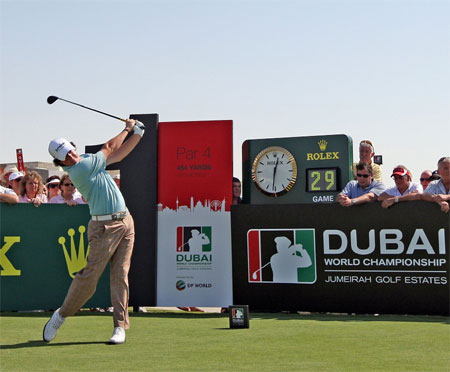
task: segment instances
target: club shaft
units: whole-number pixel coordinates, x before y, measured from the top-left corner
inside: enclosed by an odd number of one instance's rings
[[[126,122],[126,120],[122,118],[106,113],[89,107],[73,102],[62,98],[57,98],[60,100],[76,105],[89,110],[105,115],[116,119],[121,121]]]
[[[252,274],[253,279],[256,279],[257,275],[257,273],[261,271],[263,269],[270,264],[270,261],[268,262],[257,270]]]

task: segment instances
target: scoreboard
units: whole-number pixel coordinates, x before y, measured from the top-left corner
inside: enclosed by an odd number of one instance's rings
[[[353,177],[352,169],[353,157],[353,148],[352,139],[346,135],[334,135],[247,140],[243,143],[242,149],[243,165],[243,202],[251,204],[283,204],[306,203],[334,203],[337,195]]]

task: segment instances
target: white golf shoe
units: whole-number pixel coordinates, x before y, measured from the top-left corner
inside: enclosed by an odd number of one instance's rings
[[[60,311],[59,307],[53,314],[49,321],[45,324],[43,331],[43,339],[45,342],[49,342],[53,340],[57,334],[58,330],[64,322],[65,320],[66,319],[59,315],[59,309]]]
[[[124,328],[120,327],[115,327],[113,332],[112,336],[109,341],[110,344],[121,344],[125,342],[125,337],[126,339]]]

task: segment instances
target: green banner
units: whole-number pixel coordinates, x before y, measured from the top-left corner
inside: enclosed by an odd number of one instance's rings
[[[30,204],[23,204],[11,205],[0,204],[0,311],[19,310],[55,309],[61,306],[74,275],[85,266],[89,247],[87,239],[87,226],[90,219],[89,209],[87,205],[82,205],[71,207],[66,205],[46,204],[37,208]],[[87,303],[84,307],[105,307],[110,306],[109,284],[109,266],[100,278],[95,295]]]

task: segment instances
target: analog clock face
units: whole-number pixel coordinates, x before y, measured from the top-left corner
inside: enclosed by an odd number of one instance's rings
[[[297,178],[297,165],[295,159],[289,151],[281,147],[274,146],[264,149],[255,157],[252,168],[252,178],[259,190],[268,195],[276,197],[281,195],[291,190],[295,183]]]

